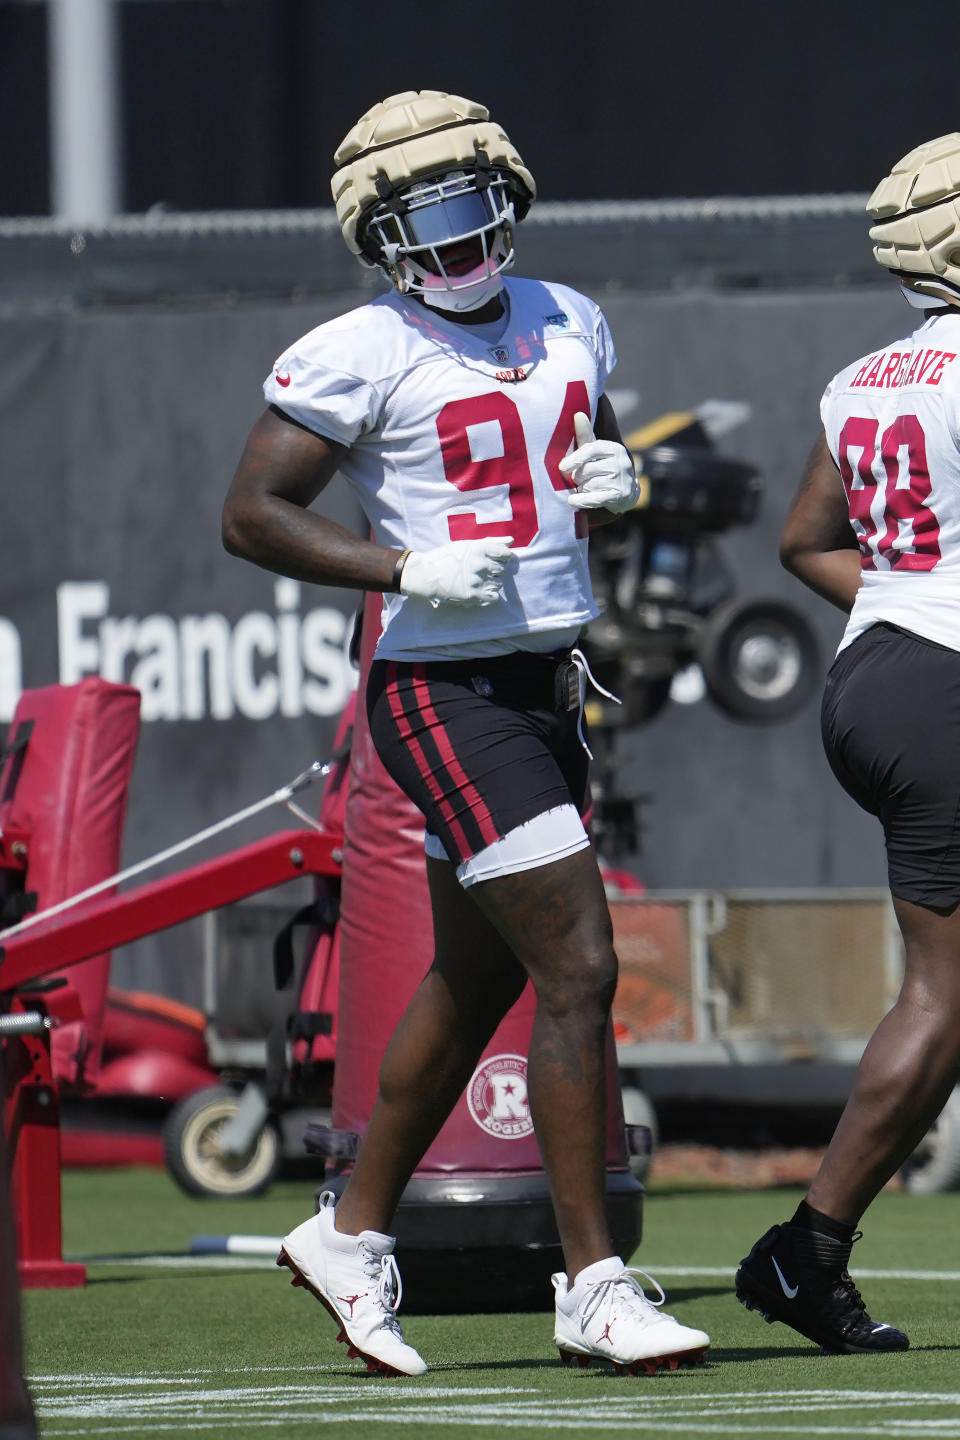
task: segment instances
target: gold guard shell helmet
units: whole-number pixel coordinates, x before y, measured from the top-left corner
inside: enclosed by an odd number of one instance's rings
[[[502,128],[490,120],[487,108],[466,98],[435,90],[404,91],[375,104],[355,124],[336,150],[331,188],[342,233],[350,250],[369,266],[381,265],[392,273],[379,244],[367,234],[365,222],[384,202],[385,193],[400,192],[418,181],[437,178],[454,171],[474,172],[478,167],[505,175],[517,221],[523,218],[536,195],[535,181]]]
[[[890,174],[876,187],[866,207],[875,222],[868,230],[876,260],[911,290],[960,306],[960,132],[953,132],[917,146],[895,164]]]

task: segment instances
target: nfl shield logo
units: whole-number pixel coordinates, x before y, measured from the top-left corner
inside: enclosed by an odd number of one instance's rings
[[[510,353],[508,349],[500,347],[492,347],[490,352],[494,360],[501,365],[505,365],[510,357]]]

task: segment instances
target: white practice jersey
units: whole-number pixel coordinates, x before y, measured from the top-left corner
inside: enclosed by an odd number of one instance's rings
[[[950,309],[927,320],[916,332],[848,366],[829,383],[820,406],[828,447],[840,470],[862,558],[862,583],[842,640],[840,650],[871,625],[883,620],[954,649],[960,647],[960,312]]]
[[[588,567],[586,518],[564,498],[573,483],[557,469],[574,445],[574,414],[580,410],[593,418],[616,356],[605,318],[593,302],[563,285],[508,278],[503,290],[507,314],[496,326],[467,326],[392,292],[315,329],[283,353],[263,387],[267,401],[323,437],[349,447],[339,470],[356,492],[379,545],[422,551],[463,539],[513,536],[513,555],[500,601],[485,607],[441,605],[395,594],[385,595],[379,655],[392,658],[466,645],[481,653],[527,635],[573,634],[596,614]]]

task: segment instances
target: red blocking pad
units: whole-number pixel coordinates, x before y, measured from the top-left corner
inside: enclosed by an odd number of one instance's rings
[[[25,866],[22,889],[36,894],[36,909],[43,910],[100,882],[119,870],[126,805],[139,728],[139,690],[90,676],[72,686],[51,686],[27,691],[20,697],[10,729],[8,743],[15,743],[20,729],[33,723],[24,747],[8,755],[0,779],[0,866]],[[59,1086],[81,1091],[96,1082],[100,1065],[110,954],[102,954],[82,962],[62,974],[67,983],[46,996],[47,1010],[61,1022],[51,1033],[52,1074]],[[11,889],[9,871],[4,889]]]

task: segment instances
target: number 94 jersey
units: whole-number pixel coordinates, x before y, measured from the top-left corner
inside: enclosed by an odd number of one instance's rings
[[[592,301],[565,286],[508,278],[502,291],[507,315],[494,325],[468,326],[393,292],[315,329],[283,353],[263,388],[267,401],[323,437],[348,446],[339,471],[355,490],[380,545],[422,551],[460,540],[511,536],[513,556],[499,601],[487,607],[437,606],[413,597],[384,596],[382,656],[456,644],[480,645],[536,632],[578,627],[597,615],[588,569],[586,517],[565,499],[572,483],[558,468],[574,445],[574,415],[579,410],[595,418],[598,400],[616,360],[605,317]]]
[[[849,365],[830,382],[820,404],[827,444],[839,468],[861,554],[862,582],[840,649],[870,625],[883,620],[950,647],[960,649],[960,358],[960,314],[952,308],[927,320],[917,331]]]

